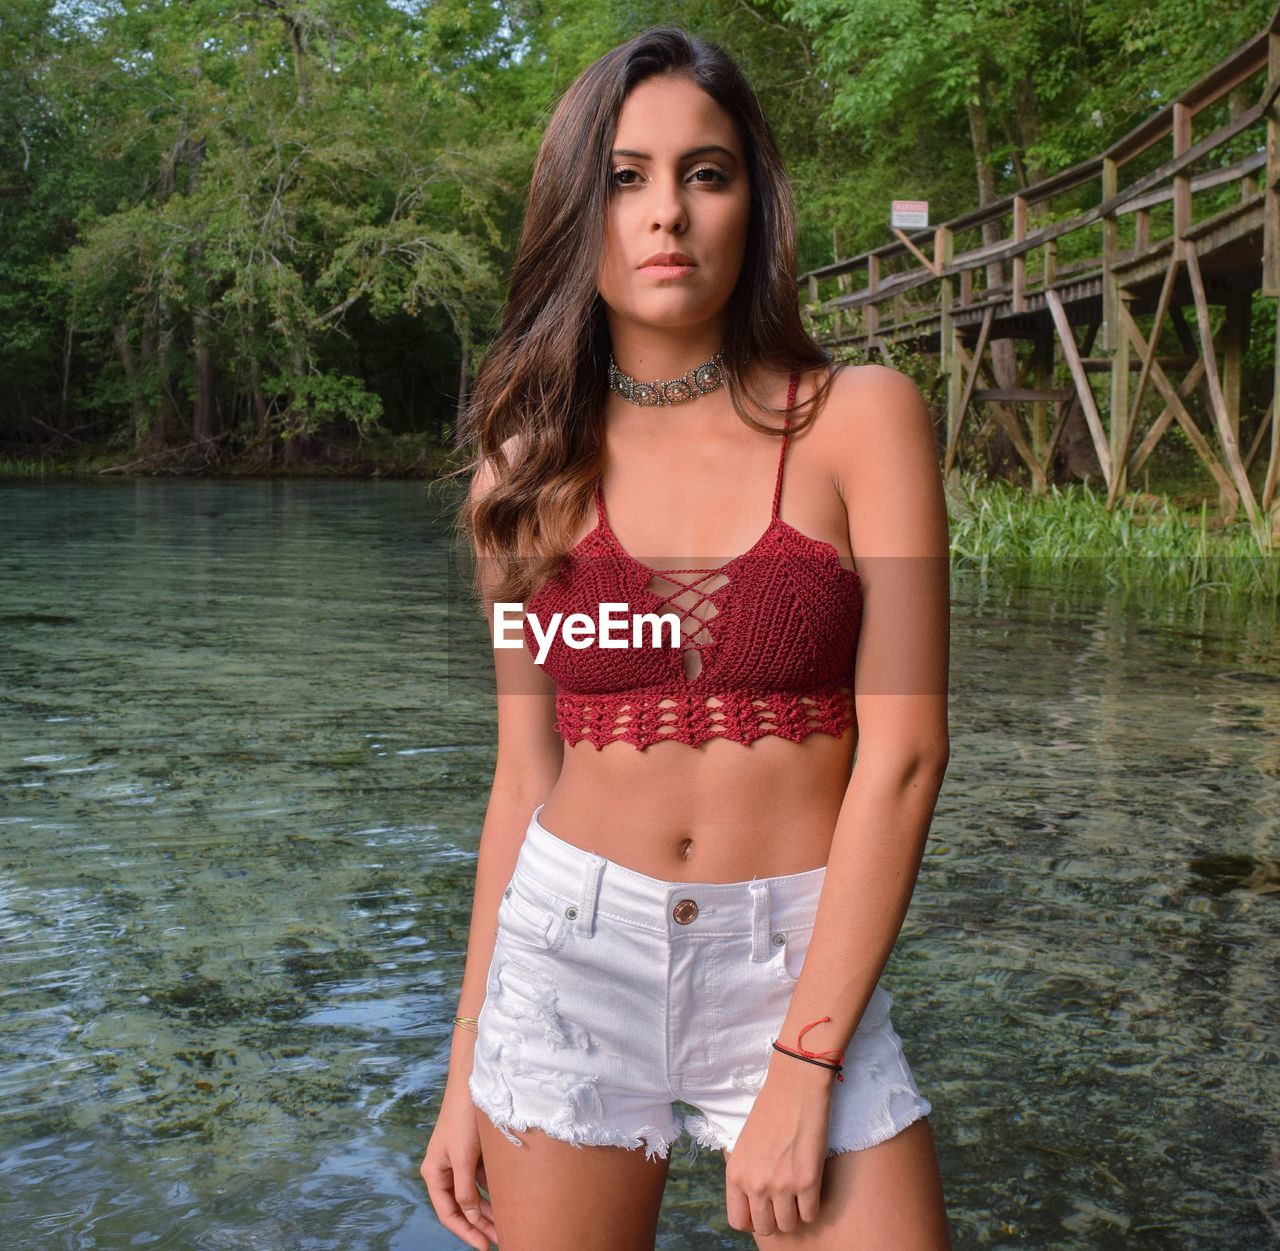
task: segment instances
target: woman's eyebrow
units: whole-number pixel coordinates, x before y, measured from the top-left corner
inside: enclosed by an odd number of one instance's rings
[[[701,155],[711,153],[718,153],[731,160],[736,160],[734,153],[723,145],[715,144],[708,144],[690,149],[680,154],[679,160],[686,160]],[[636,150],[615,148],[611,151],[614,157],[629,157],[641,159],[652,159],[650,154]]]

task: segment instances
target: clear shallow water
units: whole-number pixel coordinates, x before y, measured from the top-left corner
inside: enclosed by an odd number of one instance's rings
[[[437,1225],[417,1172],[438,1104],[466,934],[476,842],[492,770],[492,687],[483,622],[466,617],[441,502],[410,483],[138,481],[0,485],[0,1245],[9,1248],[428,1249],[462,1246]],[[1280,1083],[1277,1079],[1280,929],[1280,673],[1274,621],[1148,608],[1114,593],[1022,588],[960,574],[954,579],[952,756],[918,890],[886,977],[912,1067],[931,1101],[957,1248],[1248,1248],[1280,1245]],[[722,1163],[675,1150],[661,1228],[662,1251],[752,1246],[723,1219]]]

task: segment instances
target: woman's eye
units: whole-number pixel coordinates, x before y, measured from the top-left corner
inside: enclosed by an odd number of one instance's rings
[[[727,176],[721,171],[713,167],[701,167],[693,172],[693,176],[696,180],[713,185],[722,185],[728,182]],[[710,175],[710,177],[705,179],[701,178],[700,175]]]
[[[624,180],[624,175],[636,175],[638,171],[628,168],[621,168],[613,171],[611,175],[611,180],[614,185],[621,186],[632,185]]]

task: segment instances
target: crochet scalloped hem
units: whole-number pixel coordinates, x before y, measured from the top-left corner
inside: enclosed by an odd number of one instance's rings
[[[843,679],[803,692],[774,692],[751,694],[729,690],[699,693],[692,686],[679,693],[670,690],[638,691],[623,695],[584,695],[561,690],[556,697],[556,730],[569,747],[586,740],[598,751],[618,741],[642,751],[655,744],[670,740],[696,747],[709,740],[722,739],[748,745],[768,735],[798,742],[817,732],[841,739],[857,723],[852,681]]]

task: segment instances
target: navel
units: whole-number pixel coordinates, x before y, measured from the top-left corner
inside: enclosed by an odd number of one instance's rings
[[[691,859],[694,851],[694,841],[690,838],[683,839],[678,847],[679,856],[686,860]]]

